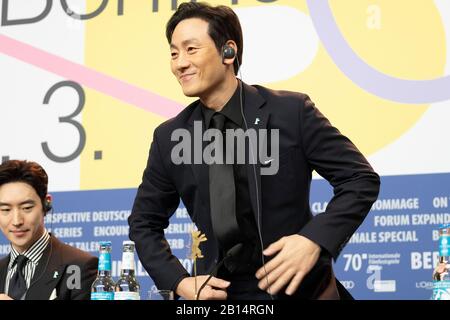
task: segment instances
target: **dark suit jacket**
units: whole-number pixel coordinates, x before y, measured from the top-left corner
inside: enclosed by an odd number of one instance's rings
[[[364,219],[378,195],[380,182],[379,177],[353,143],[330,124],[305,94],[283,91],[275,91],[259,86],[244,85],[244,112],[250,129],[279,129],[279,172],[274,175],[260,175],[260,163],[256,167],[257,176],[255,180],[252,166],[248,165],[249,186],[252,208],[257,222],[257,198],[261,209],[262,236],[265,247],[286,235],[299,234],[308,238],[321,246],[323,251],[336,259],[354,232]],[[180,141],[171,141],[171,134],[176,129],[185,128],[194,137],[194,121],[202,121],[202,114],[197,100],[174,118],[163,123],[155,130],[147,165],[129,219],[131,239],[135,241],[139,258],[157,286],[163,289],[175,289],[181,279],[187,275],[186,271],[170,250],[162,231],[168,226],[170,217],[178,207],[180,197],[192,219],[208,239],[201,247],[205,257],[196,261],[198,274],[209,273],[217,262],[218,250],[211,223],[208,187],[208,168],[206,164],[187,164],[175,165],[171,159],[172,148]],[[327,206],[326,212],[313,217],[309,206],[310,186],[313,169],[329,181],[334,189],[334,196]]]
[[[27,292],[25,300],[47,300],[56,293],[56,300],[86,300],[90,299],[90,294],[91,286],[96,277],[97,273],[98,258],[61,242],[52,235],[50,238],[49,244],[39,262]],[[9,255],[0,260],[0,293],[4,293],[7,270],[10,256]],[[78,266],[80,271],[80,289],[73,288],[76,284],[77,268],[72,266]]]

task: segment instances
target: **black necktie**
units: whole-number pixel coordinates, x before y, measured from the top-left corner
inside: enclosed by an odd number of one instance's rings
[[[223,152],[223,164],[213,164],[209,165],[209,180],[210,202],[211,215],[213,230],[222,248],[227,250],[236,244],[236,240],[239,239],[239,229],[236,217],[236,205],[235,186],[233,168],[233,164],[225,164],[225,152]],[[225,116],[219,113],[215,113],[212,118],[210,127],[223,131],[225,123]],[[223,136],[225,141],[225,134]]]
[[[16,300],[21,300],[27,290],[26,281],[23,273],[23,269],[27,262],[28,258],[23,255],[18,255],[13,265],[16,264],[17,266],[16,271],[10,280],[8,294],[10,297]]]

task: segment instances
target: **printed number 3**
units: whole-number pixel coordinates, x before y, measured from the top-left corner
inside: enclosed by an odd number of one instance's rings
[[[48,104],[51,97],[53,93],[57,90],[62,87],[70,87],[74,89],[77,93],[79,97],[79,102],[77,107],[75,111],[71,114],[67,116],[59,117],[59,123],[68,123],[76,127],[80,136],[79,143],[75,151],[71,154],[67,156],[59,156],[54,154],[50,149],[47,142],[41,142],[42,149],[45,155],[52,161],[60,163],[69,162],[77,158],[82,152],[85,146],[86,142],[86,134],[84,129],[82,125],[73,118],[80,114],[83,109],[85,102],[85,94],[83,89],[78,83],[71,81],[63,81],[53,85],[45,95],[43,103]]]

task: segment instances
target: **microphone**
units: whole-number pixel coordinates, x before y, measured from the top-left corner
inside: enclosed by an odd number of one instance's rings
[[[201,286],[195,296],[195,299],[198,300],[201,292],[203,289],[207,284],[212,277],[218,270],[223,264],[226,260],[237,255],[241,250],[243,247],[243,243],[238,243],[230,249],[228,250],[226,254],[214,268],[213,270],[207,279]]]

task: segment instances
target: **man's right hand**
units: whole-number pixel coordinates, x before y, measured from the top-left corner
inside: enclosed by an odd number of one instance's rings
[[[5,294],[0,294],[0,300],[13,300],[12,298]]]
[[[225,300],[227,297],[226,289],[230,284],[230,282],[214,277],[212,277],[208,282],[208,283],[202,290],[197,300]],[[196,300],[195,283],[195,277],[187,277],[182,280],[178,285],[176,290],[176,294],[182,297],[187,300]],[[199,290],[203,283],[207,280],[208,276],[206,275],[197,276],[197,290]]]

